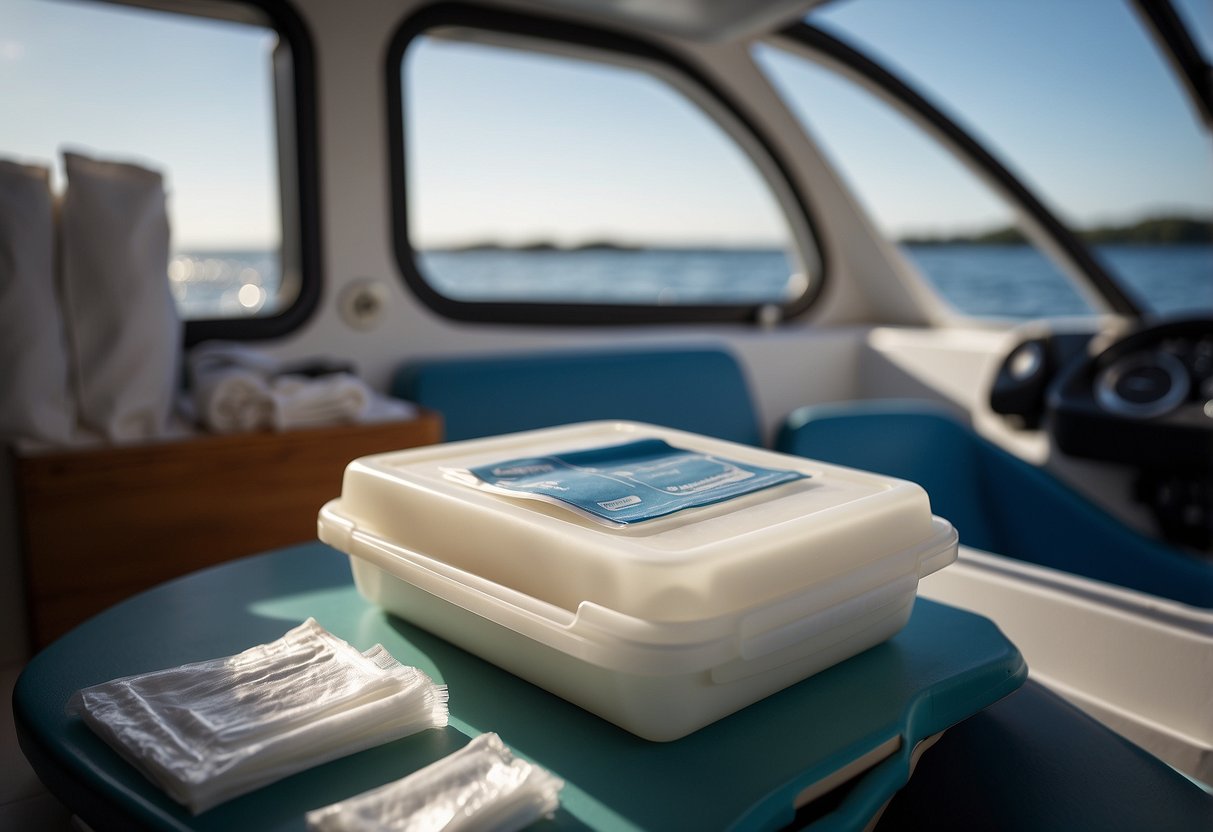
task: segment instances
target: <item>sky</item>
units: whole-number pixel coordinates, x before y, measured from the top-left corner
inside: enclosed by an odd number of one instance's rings
[[[634,71],[490,47],[425,39],[409,51],[404,68],[412,237],[421,246],[489,240],[579,242],[609,238],[634,243],[768,245],[786,240],[785,222],[751,163],[706,116],[663,83]],[[1064,218],[1081,226],[1168,210],[1213,212],[1213,145],[1126,4],[1107,0],[1015,0],[1011,2],[861,0],[828,4],[811,19],[901,70],[941,105],[975,131]],[[276,35],[259,27],[59,0],[0,0],[0,156],[52,163],[65,145],[108,158],[136,159],[167,173],[175,249],[276,246],[279,230],[269,63]],[[761,48],[756,58],[883,228],[894,234],[973,230],[1005,222],[1010,213],[951,158],[850,85],[795,57]],[[1213,31],[1213,2],[1179,0],[1206,49]]]
[[[719,127],[673,88],[641,71],[509,49],[428,38],[410,48],[402,74],[408,105],[405,116],[412,238],[422,244],[441,245],[488,238],[498,242],[521,243],[541,240],[572,244],[604,239],[635,244],[654,242],[729,245],[777,245],[787,241],[786,222],[752,162]]]

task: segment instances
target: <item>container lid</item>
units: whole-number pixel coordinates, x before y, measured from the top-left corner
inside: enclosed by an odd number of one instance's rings
[[[343,537],[361,531],[571,611],[586,600],[651,621],[698,620],[764,603],[797,590],[831,582],[925,542],[933,533],[929,501],[920,486],[900,480],[656,426],[624,422],[594,422],[363,457],[347,466],[340,499],[329,504],[327,539],[341,549]],[[797,476],[762,489],[622,527],[610,527],[564,506],[478,488],[458,473],[493,467],[512,460],[560,456],[652,439],[677,449],[754,468],[793,472]]]

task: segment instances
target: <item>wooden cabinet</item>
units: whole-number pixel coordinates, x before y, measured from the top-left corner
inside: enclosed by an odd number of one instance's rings
[[[43,646],[82,620],[141,590],[197,569],[239,557],[315,538],[317,513],[324,502],[339,495],[344,465],[358,456],[439,442],[443,431],[440,416],[427,412],[411,421],[229,436],[201,436],[182,441],[88,449],[14,452],[13,467],[31,633],[35,648]]]

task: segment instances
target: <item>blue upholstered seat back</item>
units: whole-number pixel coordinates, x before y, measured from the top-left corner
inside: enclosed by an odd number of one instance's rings
[[[598,419],[620,419],[646,422],[682,429],[747,444],[761,444],[760,430],[742,368],[728,352],[712,348],[696,349],[530,354],[420,360],[403,365],[393,380],[392,393],[443,413],[446,439],[456,440]]]
[[[934,512],[950,520],[959,529],[961,544],[1202,607],[1213,608],[1213,564],[1152,540],[1132,530],[1042,470],[987,442],[940,408],[920,402],[872,401],[806,407],[792,413],[777,440],[777,450],[917,481],[928,491]]]

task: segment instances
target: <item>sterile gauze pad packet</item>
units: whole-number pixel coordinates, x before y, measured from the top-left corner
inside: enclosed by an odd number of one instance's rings
[[[380,644],[363,653],[309,619],[279,639],[232,656],[118,679],[78,691],[68,703],[68,712],[79,714],[93,731],[157,785],[196,814],[222,802],[318,764],[447,723],[447,690],[416,668],[401,665]]]
[[[564,781],[540,767],[515,757],[495,733],[486,733],[474,739],[462,749],[402,779],[307,814],[308,832],[489,832],[515,832],[556,811]]]

